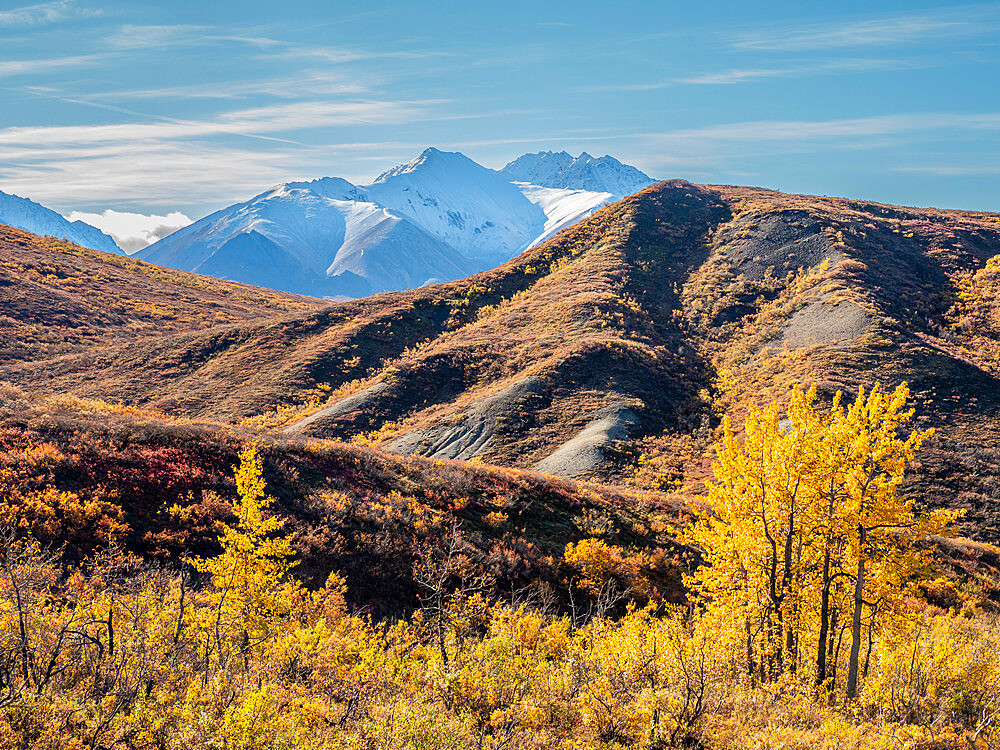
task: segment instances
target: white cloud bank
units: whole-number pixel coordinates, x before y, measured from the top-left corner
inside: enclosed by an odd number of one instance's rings
[[[172,212],[166,215],[152,215],[106,210],[101,214],[73,211],[68,218],[72,221],[83,221],[111,235],[118,245],[129,254],[134,253],[181,228],[192,223],[192,219],[179,212]]]

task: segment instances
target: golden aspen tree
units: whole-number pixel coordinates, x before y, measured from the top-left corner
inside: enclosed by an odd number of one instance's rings
[[[687,582],[700,600],[735,627],[743,628],[748,672],[755,677],[771,680],[786,670],[794,672],[799,662],[803,619],[809,615],[805,599],[814,570],[811,539],[813,508],[817,494],[816,480],[821,442],[814,415],[815,390],[794,390],[788,410],[788,420],[783,420],[778,404],[750,411],[745,420],[743,441],[739,441],[728,417],[725,421],[723,438],[716,447],[715,481],[707,483],[708,495],[692,506],[696,521],[683,531],[683,539],[701,548],[706,563]]]
[[[836,409],[829,420],[831,437],[841,446],[845,446],[843,466],[843,501],[837,505],[842,527],[846,530],[847,546],[854,559],[851,641],[845,697],[850,699],[856,696],[864,607],[872,605],[865,598],[867,592],[879,584],[879,579],[896,578],[907,572],[911,559],[907,554],[914,539],[941,532],[956,515],[950,512],[916,513],[912,502],[899,496],[907,464],[912,461],[922,442],[932,434],[934,430],[914,431],[904,438],[900,437],[903,424],[913,416],[913,410],[905,408],[909,393],[907,383],[901,383],[891,394],[883,392],[878,384],[866,395],[863,387],[854,403],[847,409]]]
[[[237,520],[235,525],[222,524],[220,539],[222,551],[217,557],[194,560],[194,568],[211,575],[212,585],[211,602],[212,620],[209,624],[209,637],[219,650],[228,629],[236,628],[241,639],[241,648],[249,647],[269,637],[276,619],[287,613],[296,599],[295,583],[283,583],[287,573],[294,566],[291,535],[278,535],[286,523],[284,519],[264,514],[274,499],[266,495],[262,469],[262,460],[255,446],[247,445],[239,453],[239,465],[234,468],[239,500],[235,508]],[[210,659],[211,648],[206,646],[206,666]]]
[[[793,390],[784,420],[778,404],[748,412],[741,441],[727,418],[706,496],[691,505],[695,519],[683,532],[682,538],[702,549],[705,563],[687,581],[708,614],[743,640],[747,671],[752,679],[769,680],[797,670],[812,657],[816,683],[823,686],[834,673],[844,626],[837,632],[838,616],[850,615],[847,697],[856,695],[863,625],[867,623],[869,649],[881,625],[899,611],[906,584],[925,559],[911,544],[927,534],[942,532],[954,515],[946,512],[920,514],[898,492],[905,469],[930,431],[898,435],[913,411],[904,409],[909,390],[904,383],[888,395],[877,386],[845,409],[838,394],[829,410],[819,406],[816,388]]]

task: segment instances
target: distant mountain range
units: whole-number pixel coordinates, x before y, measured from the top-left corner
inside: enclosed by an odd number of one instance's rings
[[[523,155],[508,164],[501,172],[516,181],[553,188],[606,192],[619,196],[631,195],[652,183],[649,177],[636,168],[622,163],[610,156],[596,158],[584,152],[577,158],[564,151],[558,152],[547,151]]]
[[[379,292],[407,289],[454,279],[497,266],[587,216],[601,206],[649,186],[655,181],[635,168],[608,157],[546,152],[522,156],[497,172],[482,166],[462,154],[429,148],[414,160],[385,172],[368,185],[356,185],[337,177],[281,184],[242,203],[222,209],[158,241],[138,253],[138,257],[154,264],[319,297],[360,297]]]
[[[54,211],[28,199],[0,191],[0,224],[5,224],[42,236],[52,236],[58,239],[65,239],[85,247],[116,254],[123,254],[123,250],[117,245],[113,238],[95,227],[81,221],[71,221]]]
[[[525,154],[499,170],[488,169],[460,153],[428,148],[414,160],[386,171],[368,185],[356,185],[337,177],[281,184],[246,201],[215,212],[139,251],[135,257],[159,265],[285,291],[337,299],[361,297],[380,292],[402,290],[459,278],[497,266],[593,213],[597,208],[648,187],[655,181],[644,173],[609,156],[571,155],[565,151]],[[112,237],[84,221],[72,221],[31,200],[0,192],[0,222],[35,234],[68,240],[84,247],[116,254],[125,253]]]

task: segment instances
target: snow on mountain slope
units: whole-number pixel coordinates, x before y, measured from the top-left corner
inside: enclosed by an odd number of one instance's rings
[[[607,203],[614,201],[616,197],[611,192],[597,192],[543,187],[526,183],[514,183],[529,200],[540,207],[547,217],[541,233],[532,240],[529,246],[534,246],[552,237],[564,228],[584,219],[596,210]]]
[[[124,254],[111,237],[92,226],[81,221],[70,221],[56,212],[28,199],[0,191],[0,222],[39,235],[47,235],[68,240],[84,247],[116,254]]]
[[[245,202],[223,209],[149,246],[137,256],[149,262],[263,286],[319,296],[363,296],[378,292],[419,286],[432,281],[457,278],[472,273],[472,265],[457,252],[407,221],[366,200],[359,188],[337,177],[280,185]]]
[[[473,259],[497,265],[528,246],[546,224],[546,214],[508,179],[460,154],[429,148],[414,160],[384,173],[365,188],[369,199],[412,220],[427,231]]]
[[[594,157],[584,152],[577,158],[564,151],[560,152],[545,151],[521,156],[505,166],[500,173],[513,180],[546,187],[582,190],[611,193],[618,198],[637,192],[653,184],[654,180],[633,166],[623,164],[610,156]]]
[[[381,291],[406,289],[463,277],[474,272],[474,266],[466,259],[409,221],[393,215],[387,209],[367,203],[345,204],[344,210],[348,228],[344,242],[327,270],[328,277],[350,273],[368,280]]]
[[[486,268],[500,264],[526,249],[553,236],[562,229],[588,216],[595,210],[616,197],[611,192],[556,188],[511,181],[507,175],[485,168],[462,154],[428,148],[416,159],[386,172],[365,188],[369,199],[408,217],[431,234],[443,240]]]
[[[461,154],[429,148],[413,160],[385,172],[368,185],[356,185],[336,177],[280,185],[253,198],[210,215],[140,251],[138,257],[153,263],[294,292],[331,297],[364,295],[454,279],[496,266],[581,219],[618,196],[610,190],[597,191],[514,182],[508,174],[488,169]],[[542,158],[546,170],[559,164]],[[626,176],[630,168],[612,160]],[[603,174],[613,166],[601,161]]]

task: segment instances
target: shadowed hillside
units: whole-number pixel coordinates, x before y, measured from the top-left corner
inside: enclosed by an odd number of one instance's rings
[[[644,459],[631,481],[669,491],[694,491],[708,471],[704,452],[723,413],[779,396],[795,381],[818,381],[825,394],[874,382],[910,381],[923,423],[940,429],[925,454],[913,489],[927,501],[967,507],[969,529],[991,540],[1000,537],[996,499],[1000,493],[1000,453],[991,434],[1000,416],[1000,326],[997,289],[1000,268],[1000,217],[992,214],[901,208],[848,200],[786,195],[765,190],[668,181],[619,202],[495,270],[448,284],[370,298],[257,322],[232,321],[213,327],[115,343],[40,361],[11,363],[0,369],[0,377],[48,392],[65,391],[155,408],[175,415],[223,420],[310,436],[363,439],[391,450],[440,458],[476,459],[563,475],[625,479],[642,453]]]

